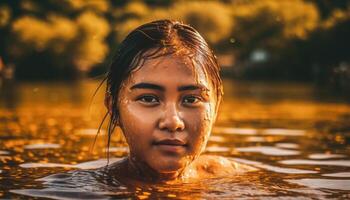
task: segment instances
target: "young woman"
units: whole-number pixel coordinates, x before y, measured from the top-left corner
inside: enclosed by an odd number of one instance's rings
[[[121,161],[107,166],[108,174],[125,183],[142,182],[156,183],[177,180],[187,181],[193,179],[233,175],[248,170],[248,167],[236,164],[223,157],[204,155],[200,155],[205,148],[217,115],[223,92],[217,60],[203,37],[192,27],[176,21],[166,20],[159,20],[142,25],[131,32],[121,44],[114,57],[107,76],[107,88],[105,103],[110,115],[108,135],[110,139],[115,127],[119,126],[123,133],[129,146],[130,152],[129,156]]]

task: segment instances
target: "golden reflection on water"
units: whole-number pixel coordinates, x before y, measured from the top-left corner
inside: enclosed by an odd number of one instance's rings
[[[253,183],[262,184],[261,194],[273,192],[273,186],[286,189],[285,193],[293,195],[291,191],[298,187],[282,181],[286,179],[291,179],[290,183],[298,183],[298,178],[304,186],[313,182],[309,178],[321,178],[327,181],[332,176],[322,176],[322,174],[331,174],[349,171],[349,166],[338,166],[348,163],[334,160],[349,160],[350,116],[350,104],[345,101],[333,96],[320,93],[311,86],[307,85],[286,83],[282,84],[239,82],[226,80],[224,101],[221,106],[216,126],[213,130],[213,135],[209,141],[206,153],[237,158],[265,171],[243,177]],[[73,83],[17,83],[1,89],[0,100],[0,172],[0,196],[11,197],[19,197],[8,191],[11,189],[40,187],[35,179],[58,172],[69,170],[77,166],[86,166],[85,162],[106,158],[106,124],[103,128],[94,147],[92,146],[97,129],[106,111],[103,105],[104,89],[102,88],[93,99],[93,93],[98,85],[98,81],[84,81]],[[158,186],[152,190],[139,189],[135,194],[138,199],[145,199],[158,196],[162,193],[168,198],[177,198],[189,195],[193,198],[210,198],[220,195],[233,197],[238,194],[260,193],[235,183],[218,180],[220,185],[211,184],[186,188],[175,186],[171,189]],[[128,151],[119,129],[112,139],[110,151],[111,157],[119,158],[127,155]],[[318,159],[324,159],[335,166],[326,166]],[[337,197],[347,194],[346,192],[330,192]],[[19,166],[37,166],[41,164],[46,168],[32,167],[24,168]],[[55,164],[61,164],[62,168],[57,168]],[[264,179],[265,184],[257,181]],[[333,157],[329,155],[337,155],[340,157]],[[317,194],[323,192],[316,190]]]

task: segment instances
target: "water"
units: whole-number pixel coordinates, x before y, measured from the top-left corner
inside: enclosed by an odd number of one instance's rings
[[[103,91],[91,101],[91,97],[97,85],[97,81],[85,81],[73,83],[20,83],[8,85],[1,89],[0,98],[0,198],[25,198],[29,197],[59,199],[117,199],[122,198],[140,199],[155,198],[190,199],[325,199],[350,199],[350,105],[346,100],[306,84],[236,82],[225,80],[225,98],[220,110],[219,116],[206,150],[207,154],[221,155],[240,163],[248,164],[260,170],[230,177],[187,183],[173,183],[169,185],[141,185],[133,187],[125,187],[112,180],[107,182],[101,167],[106,164],[106,136],[103,130],[92,151],[92,146],[98,125],[106,111],[103,107]],[[129,153],[124,141],[118,134],[118,130],[112,139],[110,151],[111,163],[119,160]]]

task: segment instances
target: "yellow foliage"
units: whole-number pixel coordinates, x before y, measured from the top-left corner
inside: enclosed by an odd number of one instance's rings
[[[34,1],[30,0],[22,0],[21,2],[20,0],[20,5],[21,9],[28,11],[36,11],[38,10],[38,6],[37,5]]]
[[[78,67],[78,69],[82,71],[88,71],[94,64],[101,63],[107,54],[108,52],[108,47],[105,42],[104,42],[100,40],[86,40],[79,44],[76,54],[75,52],[74,64]]]
[[[81,10],[88,9],[94,11],[102,12],[106,12],[109,10],[110,6],[110,5],[109,1],[105,0],[65,0],[73,9],[77,10]]]
[[[327,29],[331,28],[338,23],[342,21],[350,19],[350,7],[348,10],[344,11],[337,9],[332,12],[331,16],[322,23],[322,28]]]
[[[76,23],[78,26],[82,31],[85,36],[90,37],[89,39],[99,39],[104,38],[106,37],[110,30],[109,24],[107,20],[105,18],[101,17],[94,13],[89,11],[87,11],[83,13],[76,19]]]
[[[283,27],[283,36],[287,38],[298,38],[303,39],[307,37],[308,33],[314,30],[318,26],[319,20],[319,14],[317,8],[313,3],[300,0],[286,1],[267,0],[263,1],[252,1],[244,3],[240,2],[232,5],[232,13],[235,18],[254,18],[259,17],[259,14],[269,15],[275,18],[275,23],[280,23]],[[264,23],[270,23],[262,20],[261,24],[257,24],[257,26],[264,26]]]
[[[77,33],[77,29],[75,23],[67,18],[55,15],[51,15],[48,17],[51,24],[51,26],[54,37],[55,38],[62,40],[67,42],[72,40],[76,37]]]
[[[128,3],[125,8],[123,12],[127,14],[131,14],[136,16],[138,17],[142,17],[147,15],[148,13],[149,15],[149,10],[147,6],[143,2],[139,1],[133,1],[129,3]]]
[[[231,32],[232,22],[231,16],[229,10],[221,2],[207,1],[198,2],[181,1],[168,8],[152,8],[152,12],[146,16],[146,14],[150,9],[140,2],[135,2],[127,5],[127,14],[133,13],[139,18],[132,18],[116,25],[115,29],[117,33],[117,40],[120,41],[131,31],[145,22],[162,19],[169,19],[178,20],[190,24],[198,30],[208,42],[215,43],[230,35]]]
[[[90,11],[85,11],[74,20],[73,20],[60,16],[49,14],[47,20],[43,20],[28,16],[17,19],[12,25],[12,30],[18,37],[19,41],[29,45],[40,51],[47,49],[51,50],[57,54],[75,55],[73,56],[68,56],[73,58],[72,63],[74,63],[79,70],[87,70],[95,64],[101,62],[107,54],[108,48],[104,41],[110,30],[107,20]]]
[[[119,17],[123,15],[125,15],[129,16],[129,19],[122,22],[117,23],[114,28],[114,29],[116,33],[116,39],[119,43],[120,42],[127,36],[127,34],[137,27],[146,22],[151,21],[151,18],[155,16],[156,16],[153,9],[151,14],[150,15],[150,10],[146,4],[141,1],[131,1],[131,2],[127,4],[124,8],[118,9],[116,9],[114,13],[115,17]],[[157,10],[159,9],[154,9]]]
[[[11,16],[11,11],[9,7],[7,6],[1,6],[0,9],[0,28],[5,26],[9,23]]]
[[[75,24],[67,18],[51,15],[48,21],[41,20],[30,16],[26,16],[18,19],[12,24],[12,28],[13,32],[17,34],[20,41],[30,44],[34,45],[35,49],[42,50],[48,47],[49,43],[55,40],[62,42],[68,42],[72,40],[76,37],[77,31]]]
[[[191,25],[197,29],[204,37],[207,41],[211,43],[215,43],[230,35],[233,23],[229,10],[224,4],[216,1],[181,1],[168,10],[171,15],[171,18],[182,21]]]
[[[77,25],[81,31],[83,38],[82,42],[77,45],[77,50],[75,54],[74,62],[78,68],[83,71],[87,71],[89,68],[95,64],[102,62],[108,52],[108,47],[104,41],[110,30],[109,24],[105,18],[101,17],[90,11],[86,11],[79,16],[76,20]]]
[[[26,43],[33,44],[36,49],[41,50],[45,48],[46,48],[47,43],[53,38],[53,32],[49,23],[46,22],[33,17],[28,16],[24,16],[24,17],[17,19],[12,25],[12,30],[18,35],[18,39],[23,42]]]

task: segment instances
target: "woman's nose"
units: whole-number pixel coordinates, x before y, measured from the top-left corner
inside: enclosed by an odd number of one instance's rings
[[[165,109],[161,118],[159,122],[159,128],[162,130],[166,130],[172,132],[180,131],[184,130],[185,126],[184,122],[180,115],[179,111],[177,110],[176,105],[167,105]]]

